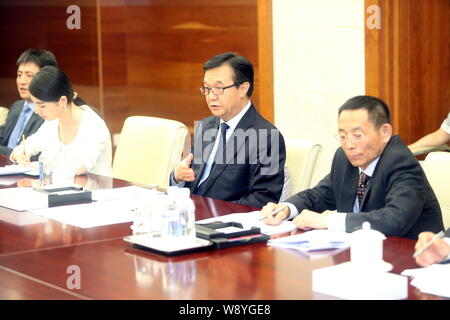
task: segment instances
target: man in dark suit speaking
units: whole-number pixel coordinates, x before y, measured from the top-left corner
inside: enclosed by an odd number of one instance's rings
[[[418,161],[397,135],[393,135],[388,106],[382,100],[369,96],[358,96],[350,99],[339,109],[337,138],[342,146],[336,152],[332,163],[331,172],[319,182],[317,186],[294,195],[286,200],[287,208],[274,216],[270,213],[282,204],[268,203],[261,212],[266,217],[264,221],[269,224],[278,224],[284,218],[294,218],[293,222],[301,229],[326,229],[350,232],[360,229],[365,221],[369,222],[371,227],[387,235],[399,236],[417,239],[419,233],[423,231],[437,232],[443,229],[442,215],[439,204]],[[329,214],[320,214],[326,210],[337,210]]]
[[[205,97],[212,116],[204,119],[196,123],[194,136],[193,151],[173,171],[171,177],[171,184],[190,188],[192,194],[230,201],[251,206],[261,207],[269,201],[279,201],[284,183],[285,146],[283,137],[277,129],[257,112],[250,99],[253,90],[254,72],[252,64],[246,58],[233,53],[223,53],[212,58],[204,64],[204,75],[203,84],[200,90]]]
[[[37,131],[44,121],[41,117],[34,113],[34,104],[31,100],[28,87],[34,75],[38,72],[45,66],[58,66],[54,56],[50,51],[30,49],[22,53],[17,62],[18,69],[16,81],[19,94],[22,100],[16,101],[10,108],[4,125],[0,126],[0,154],[10,155],[14,148],[22,138],[22,134],[26,138]]]

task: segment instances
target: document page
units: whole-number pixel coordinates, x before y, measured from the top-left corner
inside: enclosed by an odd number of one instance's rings
[[[35,168],[33,167],[22,166],[17,164],[15,165],[9,165],[2,167],[0,167],[0,176],[3,175],[8,175],[23,174],[23,173],[35,170]]]
[[[25,211],[33,209],[46,208],[48,207],[48,198],[46,194],[41,192],[37,191],[30,187],[31,188],[10,188],[0,189],[0,206],[12,209],[18,211]]]
[[[162,193],[155,189],[151,189],[135,186],[121,187],[123,188],[105,189],[92,191],[93,202],[84,204],[67,205],[37,210],[31,210],[32,213],[67,224],[83,228],[87,228],[113,224],[129,222],[133,221],[134,217],[134,209],[138,208],[144,202],[150,200],[152,196]]]
[[[414,278],[411,280],[411,285],[415,286],[421,291],[428,294],[432,294],[446,297],[450,297],[450,264],[448,263],[446,264],[434,264],[424,268],[408,269],[405,270],[400,274]]]
[[[84,204],[68,205],[61,206],[43,209],[31,210],[32,213],[50,219],[58,221],[62,223],[83,228],[87,228],[100,226],[127,222],[131,222],[134,217],[132,210],[137,206],[131,202],[124,200],[112,200],[110,201],[102,201]]]
[[[342,248],[348,248],[351,244],[350,233],[325,230],[312,230],[303,233],[281,238],[268,240],[268,245],[278,247],[296,249],[304,252]]]

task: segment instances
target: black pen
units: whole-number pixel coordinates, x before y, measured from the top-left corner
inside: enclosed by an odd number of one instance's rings
[[[273,217],[280,212],[285,209],[288,208],[288,205],[283,205],[281,206],[277,209],[275,210],[271,213],[272,217]],[[268,216],[265,216],[261,218],[260,217],[259,221],[263,220]]]

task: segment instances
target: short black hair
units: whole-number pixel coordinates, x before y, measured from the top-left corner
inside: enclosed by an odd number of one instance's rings
[[[55,57],[53,53],[47,50],[39,49],[28,49],[21,54],[16,63],[17,67],[25,63],[29,63],[30,62],[36,64],[40,69],[46,66],[52,66],[57,67],[57,62]]]
[[[211,58],[205,62],[203,67],[204,71],[221,66],[225,64],[229,65],[233,69],[234,73],[234,82],[238,85],[248,81],[250,85],[246,96],[251,97],[253,91],[254,79],[254,69],[252,63],[248,59],[233,52],[226,52],[217,55]]]
[[[370,96],[364,95],[356,96],[348,100],[340,107],[338,112],[338,116],[345,110],[354,110],[363,109],[367,110],[369,119],[374,125],[376,129],[377,128],[386,123],[391,124],[390,111],[388,106],[385,102],[378,98]]]

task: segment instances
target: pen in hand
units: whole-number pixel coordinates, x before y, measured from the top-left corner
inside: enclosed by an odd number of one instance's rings
[[[23,153],[26,158],[26,152],[25,141],[25,137],[23,133],[22,135],[22,139],[23,149]]]
[[[287,206],[289,205],[282,205],[271,213],[272,217],[273,217],[280,212],[289,207]],[[263,220],[268,216],[265,216],[261,218],[260,217],[259,221]]]
[[[432,238],[426,245],[417,251],[413,254],[413,258],[415,258],[419,256],[421,254],[428,248],[431,246],[432,242],[436,239],[443,238],[445,234],[444,231],[441,231],[434,236]]]
[[[16,159],[16,162],[23,165],[27,163],[29,159],[27,157],[26,147],[25,136],[26,135],[22,134],[22,154],[21,156],[20,155],[18,159]],[[20,158],[22,155],[23,158],[23,160],[20,160]],[[23,163],[20,162],[24,161],[23,162]]]

